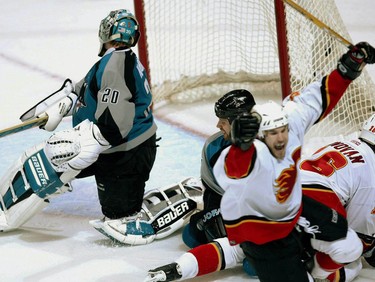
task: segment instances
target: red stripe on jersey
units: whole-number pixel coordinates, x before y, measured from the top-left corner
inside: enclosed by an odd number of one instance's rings
[[[214,272],[218,271],[221,269],[222,261],[222,254],[219,249],[215,242],[214,243],[210,243],[202,245],[201,245],[190,250],[189,252],[194,255],[197,260],[198,266],[198,272],[197,276],[203,275]]]
[[[332,110],[336,105],[345,92],[352,80],[346,79],[340,75],[338,71],[335,70],[329,74],[323,81],[324,85],[322,85],[322,98],[326,100],[326,108],[322,110],[324,111],[320,118],[320,120],[326,117]]]
[[[235,146],[231,146],[225,159],[224,168],[228,178],[236,179],[246,177],[250,173],[252,166],[252,159],[255,152],[255,148],[254,144],[246,151],[242,151],[239,147]]]
[[[226,221],[225,224],[227,235],[231,245],[239,244],[243,242],[248,241],[252,242],[256,244],[263,244],[286,237],[292,231],[296,224],[300,215],[302,210],[302,205],[299,211],[293,220],[280,222],[274,221],[269,221],[265,219],[260,218],[254,219],[243,219],[239,222],[231,224]]]
[[[345,209],[337,195],[334,191],[326,187],[320,186],[311,186],[303,185],[302,190],[303,194],[308,197],[313,199],[326,206],[335,210],[336,211],[345,218],[347,217],[347,214]]]

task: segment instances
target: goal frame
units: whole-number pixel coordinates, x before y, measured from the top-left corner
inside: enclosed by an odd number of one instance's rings
[[[154,107],[160,115],[176,118],[166,110],[170,104],[176,109],[190,111],[197,110],[222,95],[231,89],[240,88],[249,89],[259,102],[276,99],[281,101],[293,92],[301,91],[309,84],[320,79],[337,67],[337,61],[351,44],[351,38],[334,0],[278,0],[256,1],[209,1],[170,1],[160,2],[156,0],[134,0],[134,10],[140,25],[141,36],[137,46],[139,58],[147,73],[153,95]],[[327,118],[313,126],[308,133],[306,139],[318,136],[330,136],[347,135],[360,130],[364,120],[375,111],[375,85],[365,68],[360,76],[351,84],[343,97]],[[180,22],[181,17],[194,23],[197,14],[199,21],[196,26],[201,35]],[[164,28],[168,31],[165,35],[157,33]],[[174,3],[181,3],[174,11]],[[227,22],[227,13],[231,18]],[[162,14],[152,13],[162,11]],[[325,8],[321,9],[323,3]]]
[[[280,78],[282,97],[283,99],[291,93],[290,75],[289,60],[287,50],[287,35],[285,13],[285,4],[283,0],[274,0],[275,8],[275,15],[277,34],[278,52],[279,58]],[[139,59],[145,68],[148,78],[150,85],[152,85],[152,80],[149,63],[149,59],[147,49],[147,33],[145,28],[146,24],[144,9],[144,0],[134,0],[134,5],[135,15],[139,23],[141,36],[138,42],[138,49]]]

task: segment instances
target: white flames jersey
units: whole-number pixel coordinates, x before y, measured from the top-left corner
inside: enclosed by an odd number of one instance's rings
[[[313,187],[311,184],[317,185],[319,191],[319,187],[326,187],[332,189],[336,194],[347,213],[347,219],[350,227],[360,233],[371,236],[375,236],[375,155],[372,149],[365,143],[358,139],[346,142],[335,142],[321,149],[311,157],[301,162],[301,181],[304,186]]]
[[[229,239],[232,244],[238,244],[245,241],[250,241],[257,244],[261,244],[286,237],[291,232],[295,225],[301,210],[301,204],[302,192],[298,169],[303,141],[305,132],[316,122],[325,117],[328,113],[337,103],[350,83],[339,75],[336,70],[318,82],[311,84],[300,93],[292,93],[284,102],[285,110],[288,114],[289,128],[289,138],[285,158],[281,161],[276,159],[263,142],[256,140],[248,151],[242,151],[237,147],[233,145],[225,149],[221,154],[214,167],[214,174],[218,183],[225,191],[221,203],[221,210]]]

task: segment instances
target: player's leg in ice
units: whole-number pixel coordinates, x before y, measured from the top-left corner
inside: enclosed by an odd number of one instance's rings
[[[37,213],[47,206],[50,198],[69,190],[69,185],[62,182],[59,174],[55,171],[43,150],[45,143],[42,143],[27,150],[13,165],[4,175],[0,181],[0,231],[10,231],[18,228],[26,222]]]
[[[155,239],[161,239],[173,233],[185,225],[192,214],[202,209],[203,199],[203,189],[200,180],[192,178],[188,178],[176,184],[148,191],[145,195],[141,211],[131,216],[118,219],[107,219],[90,221],[91,225],[100,232],[113,240],[123,244],[134,245],[141,245],[150,243]]]
[[[244,259],[245,255],[240,245],[231,246],[227,237],[218,238],[209,243],[201,245],[190,250],[179,257],[172,263],[158,267],[148,271],[148,274],[144,282],[169,281],[174,281],[179,279],[183,280],[205,275],[210,273],[240,266]]]

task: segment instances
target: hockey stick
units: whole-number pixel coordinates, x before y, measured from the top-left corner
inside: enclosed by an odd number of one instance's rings
[[[48,117],[46,114],[45,116],[33,118],[19,124],[0,130],[0,138],[22,131],[32,128],[41,126],[47,123]]]
[[[338,33],[332,29],[320,20],[314,16],[306,10],[293,1],[291,0],[282,0],[286,3],[296,10],[296,11],[300,13],[310,20],[316,25],[337,39],[343,44],[350,49],[353,45],[353,44]]]

